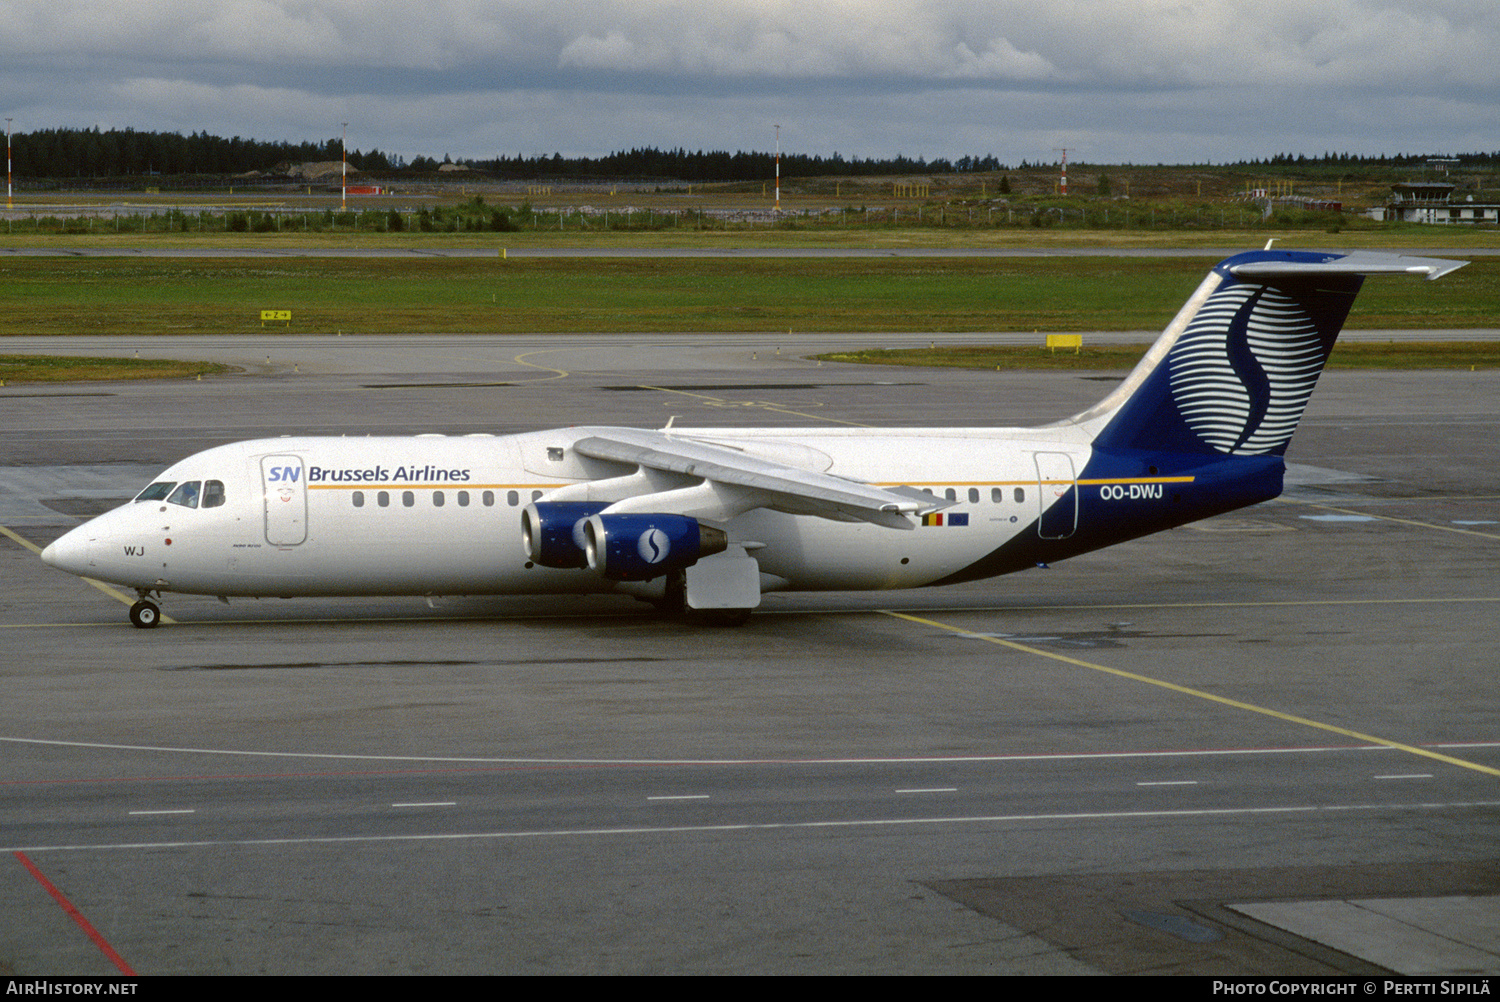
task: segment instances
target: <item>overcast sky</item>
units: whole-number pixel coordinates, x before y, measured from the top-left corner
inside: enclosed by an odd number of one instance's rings
[[[599,155],[633,146],[770,151],[780,122],[782,149],[822,155],[944,157],[993,153],[1007,164],[1056,160],[1055,147],[1068,147],[1070,159],[1103,163],[1212,162],[1294,153],[1462,152],[1500,149],[1500,4],[1489,0],[772,0],[160,0],[0,0],[0,105],[17,130],[99,126],[297,141],[335,137],[346,120],[350,147],[412,156]]]

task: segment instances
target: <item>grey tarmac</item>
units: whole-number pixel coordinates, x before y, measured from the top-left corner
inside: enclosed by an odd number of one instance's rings
[[[245,373],[195,382],[0,388],[0,634],[8,685],[0,709],[0,968],[19,975],[117,973],[21,859],[65,896],[136,973],[1079,973],[1302,974],[1500,971],[1495,940],[1500,743],[1494,683],[1500,546],[1500,373],[1326,373],[1290,450],[1289,492],[1281,500],[1010,578],[921,592],[770,596],[745,628],[718,631],[660,619],[626,599],[235,600],[168,595],[160,630],[132,630],[120,599],[42,565],[32,549],[139,488],[153,470],[222,441],[284,434],[499,433],[583,422],[645,425],[1044,424],[1094,403],[1119,376],[823,366],[803,357],[843,338],[578,337],[173,339],[146,350],[236,361]]]

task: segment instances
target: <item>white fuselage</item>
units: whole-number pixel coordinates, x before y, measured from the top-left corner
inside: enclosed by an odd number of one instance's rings
[[[972,580],[1017,571],[1265,501],[1283,490],[1284,453],[1362,282],[1371,274],[1443,276],[1464,262],[1364,253],[1267,250],[1238,254],[1215,266],[1127,378],[1093,408],[1038,429],[678,429],[574,428],[505,436],[265,439],[212,448],[175,464],[129,504],[78,527],[47,546],[41,557],[59,569],[137,589],[131,622],[146,628],[160,621],[148,593],[172,591],[228,596],[459,595],[615,591],[741,623],[764,591],[894,589]]]
[[[68,533],[49,548],[51,563],[86,576],[140,589],[234,596],[388,595],[462,595],[610,591],[620,586],[587,569],[548,569],[529,562],[520,531],[523,506],[566,487],[581,489],[613,472],[575,455],[573,441],[608,429],[574,428],[507,436],[264,439],[222,446],[191,456],[160,474],[161,483],[222,483],[222,503],[192,507],[163,498],[133,501]],[[954,574],[1022,532],[1038,533],[1039,515],[1068,491],[1088,460],[1090,448],[1072,428],[1039,429],[787,430],[673,429],[673,437],[725,447],[787,466],[883,486],[911,486],[956,502],[936,516],[911,516],[912,531],[757,508],[721,523],[733,542],[746,546],[759,563],[762,590],[888,589],[922,586]]]

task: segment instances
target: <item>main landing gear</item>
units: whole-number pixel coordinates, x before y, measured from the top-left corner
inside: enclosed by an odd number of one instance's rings
[[[663,597],[655,602],[658,612],[666,618],[687,620],[711,626],[734,627],[745,625],[751,617],[752,608],[717,608],[697,610],[691,609],[687,603],[686,570],[678,569],[668,573],[665,583]]]
[[[159,625],[160,619],[160,613],[159,606],[147,598],[147,592],[139,591],[139,600],[130,607],[129,615],[132,625],[140,629],[151,629]]]

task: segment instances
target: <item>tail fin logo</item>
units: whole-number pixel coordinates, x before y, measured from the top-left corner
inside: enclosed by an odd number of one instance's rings
[[[1182,419],[1201,441],[1223,454],[1262,455],[1285,447],[1295,430],[1325,362],[1328,350],[1312,318],[1299,302],[1276,289],[1267,286],[1233,284],[1214,293],[1197,312],[1168,356],[1171,391]]]

